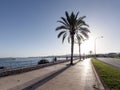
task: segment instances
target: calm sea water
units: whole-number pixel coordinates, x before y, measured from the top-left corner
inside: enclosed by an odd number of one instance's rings
[[[2,66],[7,68],[9,70],[20,68],[24,67],[33,66],[38,64],[38,60],[39,61],[43,58],[37,57],[39,58],[8,58],[0,59],[0,68]],[[45,58],[51,62],[52,60],[53,62],[53,58]],[[58,58],[60,59],[56,59],[59,60],[65,60],[65,58]],[[2,71],[1,69],[0,71]]]

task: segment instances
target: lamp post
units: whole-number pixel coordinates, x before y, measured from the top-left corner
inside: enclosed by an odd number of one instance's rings
[[[96,40],[104,37],[102,36],[98,37],[96,37],[94,41],[94,46],[95,58],[96,56]]]

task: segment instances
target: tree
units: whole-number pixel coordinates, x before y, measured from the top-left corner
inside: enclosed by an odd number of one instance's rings
[[[82,28],[85,27],[83,23],[83,26],[81,22],[81,27],[80,25],[81,29],[78,29],[81,31],[77,34],[80,34],[78,35],[77,36],[76,42],[77,40],[76,44],[77,42],[79,49],[79,58],[81,61],[81,46],[82,42],[89,38],[88,32],[89,33],[90,32],[88,28],[87,29],[88,25],[86,28]]]
[[[79,58],[81,61],[81,45],[83,40],[84,42],[84,38],[81,36],[82,37],[77,37],[76,42],[74,43],[78,44],[79,50]]]
[[[87,16],[83,16],[78,18],[79,11],[78,13],[77,11],[77,15],[76,13],[75,15],[73,11],[70,15],[66,10],[65,15],[67,17],[61,17],[61,20],[57,21],[63,25],[57,27],[56,30],[56,31],[61,30],[63,30],[58,34],[58,38],[60,38],[62,35],[63,39],[62,37],[62,44],[67,36],[68,40],[68,42],[71,42],[71,59],[70,64],[73,64],[73,56],[74,46],[74,42],[75,38],[77,38],[81,36],[81,34],[82,34],[86,35],[85,31],[89,31],[88,32],[90,31],[85,27],[83,26],[88,26],[83,19]]]

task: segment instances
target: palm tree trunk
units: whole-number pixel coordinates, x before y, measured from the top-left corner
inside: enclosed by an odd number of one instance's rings
[[[74,35],[71,35],[71,59],[70,64],[73,65],[73,58],[74,46]]]
[[[79,41],[79,58],[81,61],[81,46],[80,48],[81,43]]]

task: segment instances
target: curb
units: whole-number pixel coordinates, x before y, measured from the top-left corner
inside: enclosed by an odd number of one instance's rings
[[[98,90],[106,90],[101,81],[95,69],[93,64],[92,63],[91,61],[93,71],[97,80]]]

